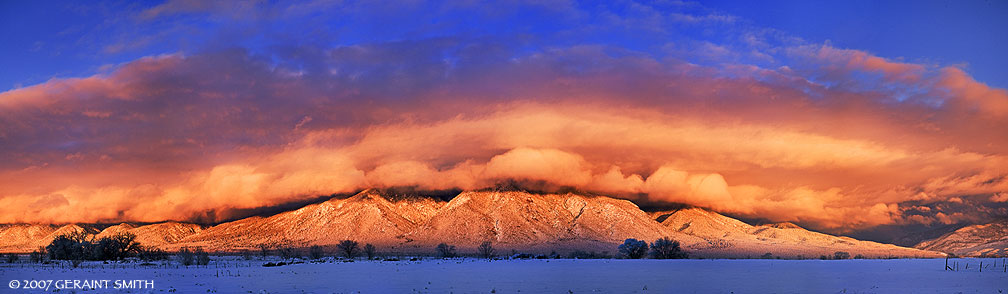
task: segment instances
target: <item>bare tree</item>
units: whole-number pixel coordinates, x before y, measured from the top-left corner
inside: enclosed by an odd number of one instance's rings
[[[376,254],[376,249],[374,245],[370,244],[365,244],[364,248],[364,252],[367,257],[369,260],[373,259]]]
[[[309,248],[309,258],[316,260],[323,258],[325,255],[324,248],[318,245],[314,245]]]
[[[137,253],[140,249],[140,245],[136,240],[136,234],[128,233],[119,233],[112,236],[102,238],[95,243],[97,247],[91,259],[100,260],[120,260],[126,258],[132,254]]]
[[[668,238],[660,238],[651,244],[651,252],[653,257],[657,259],[679,259],[687,257],[687,253],[682,250],[679,242]]]
[[[351,240],[343,240],[338,244],[338,248],[342,251],[347,258],[355,258],[358,253],[358,249],[359,243],[355,241]]]
[[[440,243],[436,248],[436,253],[437,251],[438,255],[444,258],[451,258],[456,256],[456,247],[453,245],[449,245],[445,243]]]
[[[485,241],[481,243],[481,244],[478,248],[480,254],[485,258],[489,259],[493,258],[495,253],[495,249],[493,248],[492,243],[491,241]]]
[[[277,252],[278,252],[280,257],[285,260],[293,258],[295,254],[293,248],[286,246],[281,246],[277,248]]]
[[[45,252],[46,254],[45,247],[40,246],[37,250],[33,251],[29,256],[29,260],[34,263],[41,263],[45,261]]]
[[[50,259],[55,260],[67,260],[75,269],[88,256],[92,246],[90,241],[87,237],[86,233],[82,231],[76,231],[68,234],[61,235],[55,238],[50,244],[46,246],[46,250],[49,254]]]
[[[262,258],[265,259],[269,256],[270,252],[270,246],[266,244],[259,244],[258,247],[260,249],[260,253]]]

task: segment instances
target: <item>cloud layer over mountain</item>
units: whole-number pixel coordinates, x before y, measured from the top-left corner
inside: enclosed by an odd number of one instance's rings
[[[686,203],[728,213],[840,230],[887,224],[940,222],[952,212],[923,212],[907,203],[940,203],[977,195],[976,208],[1002,202],[1008,187],[1008,92],[974,80],[962,67],[892,60],[861,51],[813,43],[687,3],[666,6],[632,3],[619,7],[586,7],[582,5],[504,5],[494,8],[443,4],[435,15],[420,15],[408,5],[393,10],[364,4],[328,7],[356,17],[333,24],[338,15],[312,14],[314,2],[233,10],[175,1],[143,11],[128,21],[146,24],[169,15],[198,15],[213,20],[202,38],[215,39],[192,49],[116,64],[90,77],[57,79],[0,94],[0,222],[74,222],[187,220],[212,213],[219,220],[234,217],[229,211],[269,206],[372,187],[415,186],[422,189],[481,189],[508,179],[536,181],[627,198],[640,203]],[[303,29],[302,33],[275,33],[260,29],[263,21]],[[547,29],[520,27],[522,19],[556,19]],[[479,15],[457,22],[436,22],[437,16],[456,16],[461,10]],[[393,26],[374,25],[378,18],[402,18]],[[183,18],[170,22],[177,27],[197,26]],[[466,30],[476,21],[482,30]],[[634,36],[623,41],[613,35]]]

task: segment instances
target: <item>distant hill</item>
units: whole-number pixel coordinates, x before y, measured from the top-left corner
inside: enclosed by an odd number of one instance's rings
[[[1001,220],[992,223],[966,226],[937,238],[921,242],[915,246],[917,248],[955,254],[959,256],[1008,256],[1008,220]]]

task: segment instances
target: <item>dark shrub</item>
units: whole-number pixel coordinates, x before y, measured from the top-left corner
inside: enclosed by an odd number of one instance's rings
[[[653,258],[660,259],[678,259],[687,258],[687,253],[682,250],[679,242],[668,238],[662,238],[657,240],[651,244],[651,253]]]
[[[352,259],[356,257],[359,253],[359,243],[355,241],[351,240],[342,240],[338,245],[338,247],[345,257]]]
[[[850,253],[841,251],[839,251],[834,253],[834,259],[840,260],[845,259],[850,259],[851,257]]]
[[[195,258],[194,253],[187,247],[183,247],[176,253],[176,257],[182,265],[187,266],[194,264]]]
[[[4,260],[8,263],[14,263],[18,262],[20,258],[18,257],[20,256],[15,253],[9,253],[4,256]]]
[[[630,259],[639,259],[644,257],[648,252],[648,244],[647,242],[631,238],[630,239],[626,239],[624,243],[618,246],[619,253]]]
[[[453,245],[449,245],[445,243],[441,243],[436,247],[436,251],[439,256],[445,258],[451,258],[456,256],[456,247]]]
[[[144,261],[148,261],[167,260],[169,257],[168,253],[158,248],[151,248],[141,247],[138,251],[137,255],[140,259]]]
[[[209,253],[205,251],[200,247],[197,247],[194,252],[196,264],[201,265],[208,265],[210,260]]]

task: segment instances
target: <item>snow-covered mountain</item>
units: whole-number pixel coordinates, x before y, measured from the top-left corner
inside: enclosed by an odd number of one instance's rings
[[[1008,255],[1008,220],[1002,220],[986,224],[966,226],[937,238],[919,243],[914,247],[922,249],[956,254],[960,256],[1003,256]]]
[[[838,251],[846,252],[853,256],[860,255],[871,258],[899,256],[935,257],[936,253],[921,250],[874,242],[857,240],[852,238],[835,236],[807,230],[791,223],[782,223],[754,226],[720,214],[698,208],[688,208],[675,211],[653,214],[669,231],[675,231],[702,238],[704,242],[684,246],[687,250],[704,256],[747,257],[758,257],[769,252],[773,257],[794,258],[815,258],[821,256],[831,256]]]
[[[464,192],[447,202],[424,198],[391,199],[376,190],[368,190],[346,199],[336,199],[267,217],[253,217],[212,227],[199,234],[188,237],[168,247],[199,246],[216,250],[251,249],[261,244],[290,246],[333,245],[346,238],[377,245],[389,251],[408,253],[424,253],[443,241],[465,249],[474,248],[484,241],[492,241],[497,248],[523,250],[538,249],[542,251],[558,250],[613,250],[612,244],[621,242],[627,238],[637,238],[649,240],[670,236],[686,241],[699,242],[698,238],[675,232],[671,234],[631,202],[607,197],[590,197],[572,194],[562,195],[547,195],[518,192]]]
[[[10,224],[8,225],[0,225],[0,252],[28,252],[36,250],[51,243],[57,236],[66,235],[75,232],[84,232],[92,235],[99,232],[94,226],[73,224],[60,226],[44,224]]]
[[[828,235],[807,230],[789,223],[755,226],[707,210],[692,208],[647,214],[629,200],[574,194],[544,194],[510,191],[466,191],[447,201],[423,197],[404,197],[372,189],[347,198],[337,198],[270,216],[256,216],[203,228],[197,225],[172,222],[141,226],[122,224],[91,232],[99,237],[125,231],[136,234],[141,244],[175,250],[183,246],[200,247],[215,251],[254,249],[261,245],[295,247],[305,247],[314,245],[333,246],[342,240],[350,239],[375,245],[387,253],[430,253],[435,245],[442,242],[455,245],[463,252],[473,252],[482,241],[491,241],[500,252],[516,251],[547,253],[551,251],[566,252],[577,250],[615,253],[617,245],[630,238],[652,241],[666,236],[678,241],[696,257],[760,257],[766,253],[785,258],[814,258],[840,251],[868,257],[938,257],[941,253]],[[49,242],[61,232],[86,228],[75,225],[59,227],[44,225],[8,225],[0,228],[0,251],[29,251]]]
[[[663,237],[670,237],[690,243],[702,241],[696,237],[666,230],[630,201],[605,197],[593,197],[574,194],[535,194],[523,192],[464,192],[450,201],[420,227],[406,236],[426,249],[431,244],[447,242],[466,248],[474,248],[484,241],[491,241],[501,248],[547,252],[554,250],[614,251],[612,244],[622,243],[627,238],[653,240]]]
[[[253,249],[262,244],[273,246],[289,246],[302,247],[314,245],[333,245],[342,240],[351,239],[364,243],[371,243],[389,248],[407,242],[405,234],[413,231],[435,214],[444,202],[426,198],[410,197],[392,200],[378,191],[371,189],[345,199],[336,198],[323,202],[267,217],[251,217],[211,227],[198,234],[183,239],[175,244],[169,245],[169,249],[185,246],[198,246],[214,250]]]
[[[145,246],[158,247],[174,243],[179,241],[186,237],[199,233],[204,229],[201,225],[176,222],[165,222],[140,226],[124,223],[106,228],[99,233],[94,238],[96,239],[121,233],[131,233],[136,235],[136,241]]]

